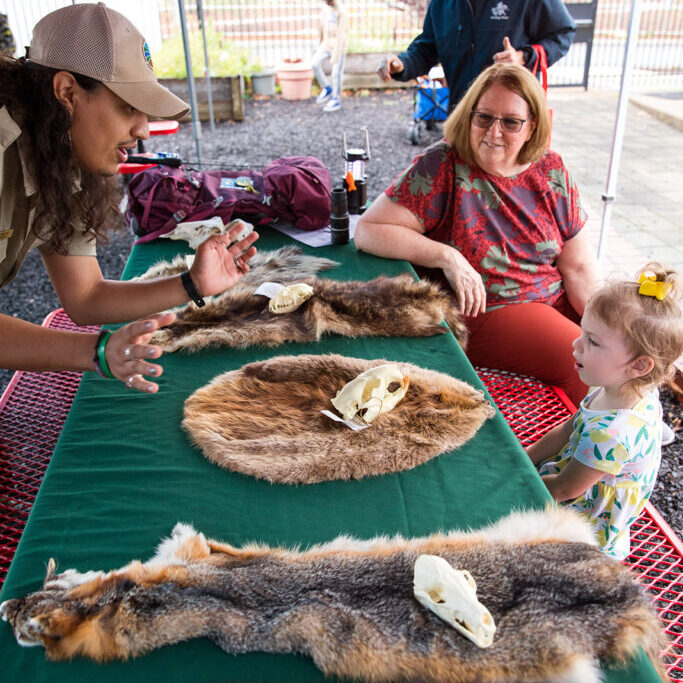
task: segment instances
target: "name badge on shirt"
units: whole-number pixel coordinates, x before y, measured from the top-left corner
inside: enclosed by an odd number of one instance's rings
[[[8,239],[12,236],[13,232],[13,229],[9,229],[5,230],[0,230],[0,240],[3,240]]]

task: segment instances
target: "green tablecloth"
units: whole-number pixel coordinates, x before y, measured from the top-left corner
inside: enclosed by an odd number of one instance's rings
[[[41,587],[48,558],[54,556],[60,568],[113,570],[136,558],[146,560],[178,520],[189,522],[208,536],[237,545],[256,540],[270,544],[302,545],[326,541],[343,532],[366,538],[381,534],[425,535],[440,529],[481,526],[504,515],[514,507],[542,508],[550,498],[522,449],[500,414],[485,424],[472,441],[460,449],[434,459],[412,471],[348,482],[333,482],[297,487],[272,484],[219,469],[190,444],[180,426],[183,404],[188,395],[220,373],[275,355],[334,352],[356,357],[406,361],[458,377],[476,386],[482,385],[451,333],[430,338],[348,339],[335,336],[316,344],[293,344],[274,349],[216,350],[190,355],[179,353],[164,356],[160,393],[147,396],[89,373],[84,377],[41,488],[2,591],[0,599],[16,598]],[[205,639],[168,646],[131,662],[100,665],[84,660],[57,664],[45,661],[43,648],[20,648],[7,625],[0,622],[0,681],[40,683],[113,682],[323,681],[322,673],[304,656],[264,654],[228,655]],[[386,260],[356,252],[352,245],[305,250],[340,261],[343,265],[323,275],[333,278],[367,280],[382,273],[391,276],[411,269],[406,263]],[[158,259],[169,259],[184,248],[179,243],[162,241],[134,247],[123,277],[134,277]],[[608,671],[607,681],[658,681],[647,660],[636,660],[628,671]],[[267,228],[256,246],[265,251],[290,243],[289,239]]]

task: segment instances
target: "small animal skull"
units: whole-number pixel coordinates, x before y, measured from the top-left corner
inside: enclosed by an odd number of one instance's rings
[[[232,243],[240,241],[246,238],[254,229],[253,225],[241,219],[234,219],[228,223],[225,227],[226,232],[229,231],[239,225],[241,228],[237,234],[231,240]]]
[[[493,618],[487,608],[478,601],[476,594],[476,583],[468,571],[455,569],[441,557],[423,554],[416,560],[414,568],[414,594],[417,600],[481,648],[490,647],[496,628]]]
[[[213,235],[222,235],[238,225],[241,225],[241,229],[231,242],[237,242],[247,237],[253,230],[253,225],[240,219],[235,219],[224,225],[222,219],[218,216],[214,216],[200,221],[181,222],[171,231],[160,236],[174,240],[186,240],[191,248],[195,249],[207,239]]]
[[[296,283],[284,287],[278,294],[270,299],[269,306],[270,313],[278,314],[282,314],[291,312],[296,310],[307,300],[313,295],[314,291],[312,287],[305,283]]]
[[[342,387],[331,401],[333,405],[346,420],[352,420],[357,413],[363,421],[369,424],[380,414],[392,410],[404,397],[409,386],[409,380],[395,364],[384,364],[365,371],[353,380]]]
[[[221,217],[216,216],[199,221],[191,221],[178,223],[173,230],[161,236],[162,237],[174,240],[183,240],[187,242],[192,249],[195,249],[209,237],[216,234],[223,234],[225,230]]]

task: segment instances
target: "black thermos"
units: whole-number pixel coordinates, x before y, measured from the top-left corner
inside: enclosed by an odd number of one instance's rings
[[[347,200],[347,193],[345,188],[333,188],[331,195],[331,210],[330,225],[333,244],[346,244],[349,240],[349,220]]]

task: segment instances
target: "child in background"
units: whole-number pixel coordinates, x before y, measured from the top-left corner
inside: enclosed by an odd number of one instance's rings
[[[639,516],[653,489],[660,464],[662,416],[657,387],[673,375],[675,362],[683,352],[683,318],[679,301],[681,281],[677,274],[651,262],[636,282],[614,282],[603,287],[589,299],[581,323],[582,335],[573,342],[575,367],[582,381],[591,387],[577,413],[528,448],[527,452],[554,499],[583,514],[592,524],[603,551],[621,560],[630,553],[630,526]]]
[[[347,16],[341,0],[325,0],[326,5],[324,9],[321,25],[321,42],[313,56],[312,67],[321,91],[316,101],[319,105],[325,103],[324,111],[329,112],[340,109],[340,98],[346,54],[348,43],[348,29]],[[331,79],[331,87],[323,70],[323,62],[329,57],[332,67]]]

